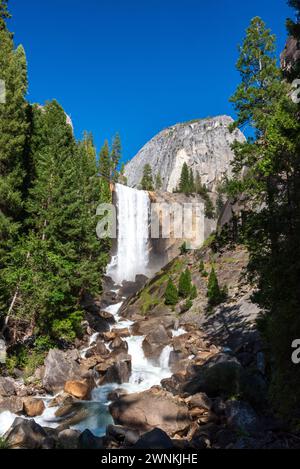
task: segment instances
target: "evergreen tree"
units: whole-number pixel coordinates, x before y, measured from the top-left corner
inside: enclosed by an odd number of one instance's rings
[[[191,289],[190,298],[190,300],[193,300],[197,298],[197,289],[195,285],[193,285]]]
[[[238,115],[234,127],[241,127],[255,123],[255,130],[258,137],[262,135],[268,121],[272,107],[273,102],[277,99],[281,92],[280,73],[276,65],[277,60],[275,54],[275,38],[260,17],[253,18],[249,27],[246,32],[246,36],[240,50],[240,56],[237,63],[237,68],[241,75],[241,82],[231,100]]]
[[[189,298],[192,289],[191,274],[189,269],[187,268],[181,275],[179,281],[179,285],[178,290],[179,296],[183,297],[184,298]]]
[[[119,179],[118,181],[119,183],[125,185],[126,187],[127,183],[127,179],[125,175],[125,165],[126,164],[122,163],[120,171]]]
[[[209,306],[213,307],[216,306],[222,302],[223,298],[222,292],[221,292],[216,274],[214,267],[212,267],[209,278],[208,283],[208,289],[207,294],[209,305]]]
[[[168,305],[173,306],[177,304],[179,299],[178,292],[178,291],[171,279],[169,279],[165,293],[165,304]]]
[[[179,185],[179,192],[187,194],[190,193],[190,176],[187,164],[185,163],[184,163],[182,168]]]
[[[111,154],[112,174],[112,178],[113,182],[118,182],[119,178],[118,167],[120,160],[121,160],[122,152],[121,140],[119,134],[117,133],[113,141],[112,146]]]
[[[160,190],[162,189],[162,182],[160,174],[159,173],[156,175],[155,184],[155,189],[159,191]]]
[[[195,191],[195,183],[194,176],[192,168],[190,168],[189,182],[190,192],[190,193],[194,193]]]
[[[111,169],[112,165],[110,155],[109,145],[107,139],[104,143],[103,147],[101,149],[99,157],[99,172],[101,177],[106,179],[108,181],[112,180],[111,179]]]
[[[9,290],[5,288],[2,269],[4,269],[13,262],[12,249],[17,241],[20,228],[24,215],[25,170],[27,153],[26,148],[29,127],[28,120],[28,106],[25,100],[25,96],[27,92],[27,67],[24,49],[21,45],[15,50],[12,35],[5,24],[10,17],[6,0],[0,0],[0,80],[4,82],[5,88],[5,102],[0,104],[0,316],[6,316],[11,299]]]
[[[141,182],[141,186],[143,190],[149,191],[153,191],[154,190],[154,186],[152,173],[152,169],[150,165],[148,164],[147,163],[144,167],[143,173],[143,177]]]
[[[4,271],[4,278],[14,298],[10,315],[20,317],[30,323],[31,330],[45,335],[56,341],[63,339],[71,342],[80,331],[80,323],[82,319],[81,301],[86,293],[95,293],[101,290],[101,273],[107,261],[108,245],[96,239],[96,206],[102,201],[102,179],[98,177],[95,150],[90,136],[86,136],[83,142],[77,147],[71,128],[66,122],[66,115],[60,106],[55,101],[35,111],[40,116],[34,120],[38,125],[34,130],[34,145],[33,159],[35,166],[35,176],[29,194],[27,206],[29,234],[19,241],[13,252],[14,265]]]
[[[294,391],[300,384],[300,373],[291,360],[290,348],[294,338],[300,335],[299,307],[300,303],[298,279],[300,275],[299,266],[300,253],[299,248],[300,216],[300,136],[299,105],[293,103],[289,96],[291,89],[288,83],[280,80],[280,71],[275,68],[274,59],[270,59],[270,52],[274,50],[270,33],[262,32],[259,53],[261,67],[256,66],[258,52],[254,53],[254,49],[259,47],[257,36],[252,28],[248,30],[239,64],[247,63],[247,76],[241,68],[242,82],[235,96],[238,114],[237,124],[242,125],[247,118],[259,137],[254,141],[249,140],[245,144],[235,145],[235,158],[234,165],[236,177],[232,184],[230,194],[240,190],[252,200],[252,209],[243,214],[242,235],[249,250],[250,258],[248,269],[248,274],[257,287],[253,300],[259,304],[263,311],[259,320],[259,325],[269,350],[271,377],[270,395],[277,410],[290,416],[300,415],[300,398]],[[243,165],[249,167],[246,176],[241,174]]]

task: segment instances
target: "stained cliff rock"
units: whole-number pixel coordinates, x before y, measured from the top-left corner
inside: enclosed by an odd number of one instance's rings
[[[150,164],[154,176],[160,174],[162,181],[162,191],[172,192],[177,187],[184,161],[194,172],[199,171],[203,183],[211,190],[215,190],[218,181],[226,174],[230,173],[230,163],[234,157],[230,145],[236,140],[242,142],[246,139],[238,129],[231,133],[229,127],[233,120],[230,116],[218,116],[211,118],[203,119],[175,125],[162,131],[146,144],[140,151],[126,166],[125,173],[129,186],[136,187],[140,184],[145,164]]]

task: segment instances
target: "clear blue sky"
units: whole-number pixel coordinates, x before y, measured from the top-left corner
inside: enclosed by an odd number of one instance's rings
[[[124,149],[124,160],[130,159],[157,132],[170,125],[192,119],[226,113],[233,115],[228,99],[235,89],[239,79],[235,66],[237,55],[237,44],[242,41],[245,29],[252,17],[260,15],[277,36],[279,52],[283,47],[286,38],[285,18],[292,13],[286,4],[286,0],[214,0],[10,0],[10,8],[14,16],[9,26],[15,33],[15,41],[24,45],[27,54],[29,69],[29,101],[42,103],[55,97],[72,117],[77,138],[85,129],[93,132],[98,149],[106,137],[110,140],[117,130],[121,135]]]

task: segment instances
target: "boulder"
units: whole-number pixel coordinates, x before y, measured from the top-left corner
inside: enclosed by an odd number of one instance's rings
[[[42,415],[45,409],[45,405],[42,399],[35,398],[31,397],[25,397],[27,398],[23,398],[24,407],[24,411],[27,416],[30,417],[36,417]]]
[[[127,395],[128,393],[127,391],[121,388],[119,388],[110,392],[107,396],[107,400],[110,401],[114,401],[118,399],[123,396]]]
[[[163,431],[159,428],[156,428],[151,431],[144,434],[141,437],[134,445],[131,449],[160,449],[165,450],[170,449],[174,449],[173,443],[169,436]]]
[[[52,393],[56,393],[63,390],[66,381],[70,380],[74,380],[81,379],[82,375],[80,367],[75,358],[76,354],[67,352],[63,352],[54,348],[53,350],[50,350],[45,360],[45,372],[43,380],[43,386],[47,391]]]
[[[105,320],[110,324],[115,324],[116,321],[114,316],[110,313],[105,311],[101,311],[99,314],[100,317]]]
[[[12,396],[10,397],[3,398],[1,399],[0,397],[0,412],[8,411],[14,414],[22,414],[23,412],[23,398],[18,396]]]
[[[212,402],[205,393],[198,393],[194,395],[193,395],[186,399],[189,408],[191,409],[195,408],[199,408],[207,410],[211,410],[212,406]]]
[[[108,425],[107,429],[106,430],[106,435],[108,439],[112,439],[118,442],[118,443],[122,443],[131,445],[135,444],[138,440],[140,436],[139,432],[131,430],[130,428],[122,426],[116,425]]]
[[[227,354],[220,353],[209,359],[204,365],[192,365],[188,371],[190,377],[185,385],[183,386],[182,391],[191,394],[195,394],[198,392],[204,392],[211,397],[216,397],[220,395],[233,395],[238,393],[240,388],[240,381],[242,368],[237,359]]]
[[[79,449],[94,450],[101,450],[105,449],[104,444],[104,440],[103,438],[99,438],[93,435],[89,430],[85,430],[79,437],[78,446]]]
[[[158,327],[147,335],[144,340],[142,344],[144,353],[146,357],[154,360],[158,359],[164,347],[170,343],[171,339],[171,334],[167,332],[167,331],[163,325],[158,325]]]
[[[44,443],[47,443],[48,436],[45,430],[33,420],[28,420],[20,418],[16,418],[11,427],[4,436],[4,438],[9,448],[13,449],[17,448],[24,449],[39,449],[43,448]]]
[[[132,370],[131,357],[132,356],[125,354],[118,356],[117,361],[112,364],[107,370],[102,380],[101,379],[101,384],[114,383],[122,384],[128,382],[130,378]]]
[[[127,426],[133,429],[145,432],[153,429],[157,427],[171,435],[184,431],[189,427],[191,421],[186,404],[173,396],[173,395],[159,388],[152,388],[145,392],[122,396],[119,400],[112,403],[109,407],[112,416],[116,424]]]
[[[16,390],[14,382],[14,380],[10,378],[0,377],[0,396],[3,397],[8,397],[12,396],[16,394]]]
[[[159,325],[164,325],[162,326],[166,329],[170,329],[174,328],[175,320],[174,316],[165,316],[163,317],[157,317],[144,319],[143,321],[139,321],[133,324],[132,328],[131,328],[133,336],[134,335],[141,336],[145,336],[149,334],[153,331],[156,330]]]
[[[91,392],[93,388],[90,380],[75,381],[71,381],[71,380],[66,382],[64,387],[64,391],[74,397],[81,400],[86,400],[90,399]]]
[[[232,428],[237,431],[240,431],[251,434],[263,430],[261,423],[256,413],[250,405],[246,402],[234,400],[226,401],[226,407],[225,412],[228,426]]]
[[[110,345],[110,349],[114,352],[121,353],[119,352],[123,352],[127,353],[128,351],[128,343],[120,337],[116,337],[111,343]]]
[[[63,449],[78,449],[80,434],[80,432],[75,430],[69,429],[68,429],[61,431],[58,435],[58,446]]]

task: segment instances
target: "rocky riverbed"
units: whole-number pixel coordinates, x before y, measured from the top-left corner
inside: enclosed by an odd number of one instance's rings
[[[153,298],[158,298],[163,290],[161,279],[166,274],[175,276],[179,260],[190,266],[192,274],[196,275],[197,258],[194,252],[177,259],[150,281],[140,277],[135,292],[133,283],[125,283],[121,289],[113,288],[108,278],[105,293],[97,300],[86,300],[87,317],[84,340],[71,350],[50,350],[44,363],[25,384],[21,378],[0,377],[0,433],[10,448],[172,448],[272,448],[299,447],[299,435],[289,433],[281,421],[275,418],[267,403],[267,378],[264,366],[264,350],[254,325],[256,307],[249,301],[249,292],[240,276],[246,255],[237,248],[230,256],[236,261],[226,262],[230,252],[224,252],[216,261],[221,278],[226,278],[227,270],[231,270],[230,295],[228,301],[208,315],[192,313],[179,313],[155,301],[146,312],[140,306],[140,301],[150,289]],[[196,305],[204,301],[200,284]],[[243,323],[243,334],[239,328]]]

